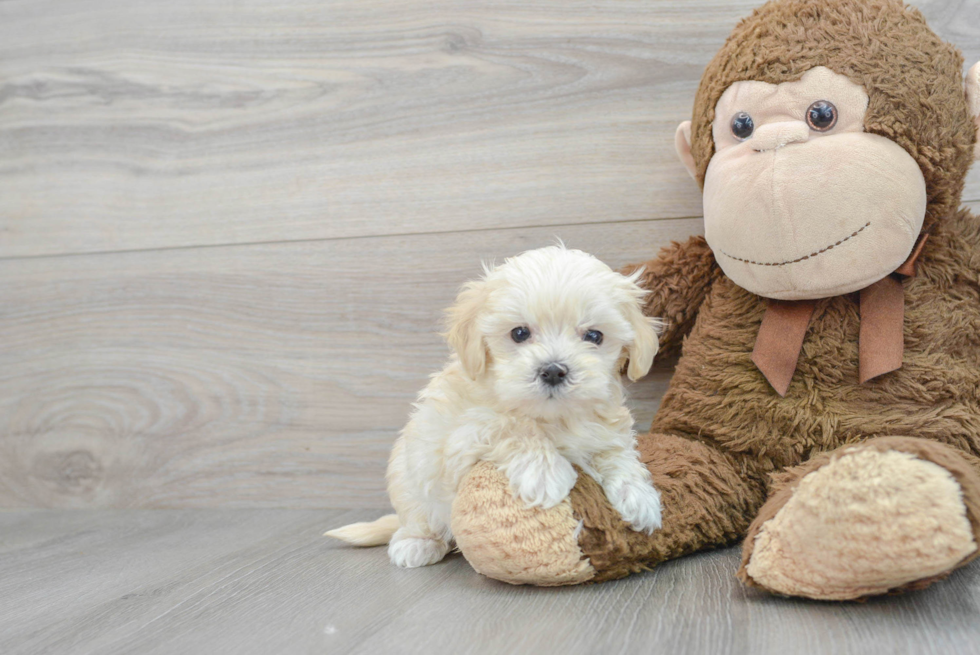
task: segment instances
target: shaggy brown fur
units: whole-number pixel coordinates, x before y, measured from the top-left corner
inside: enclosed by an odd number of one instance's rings
[[[776,395],[750,358],[766,302],[711,271],[686,281],[689,285],[666,288],[657,273],[697,252],[710,254],[700,236],[666,250],[651,264],[643,282],[652,292],[647,309],[654,316],[664,299],[681,296],[696,300],[704,283],[710,287],[684,344],[683,355],[649,433],[640,438],[641,454],[663,496],[665,528],[651,537],[633,532],[619,520],[595,483],[585,482],[573,490],[572,507],[586,523],[579,544],[598,571],[597,580],[613,579],[699,549],[730,544],[742,538],[770,493],[770,474],[790,475],[794,482],[811,469],[792,469],[814,456],[875,437],[898,435],[941,442],[962,452],[963,469],[976,476],[968,485],[980,485],[976,455],[980,454],[980,239],[980,221],[963,210],[939,226],[925,246],[919,275],[906,281],[905,354],[903,368],[864,385],[858,383],[858,350],[859,310],[856,293],[819,301],[806,337],[797,372],[785,399]],[[968,498],[971,524],[980,520],[980,497]]]
[[[927,229],[932,231],[921,256],[918,276],[905,280],[904,360],[902,368],[864,384],[858,384],[859,294],[817,300],[794,379],[784,399],[775,393],[750,358],[765,308],[765,300],[735,285],[720,271],[703,237],[669,247],[648,264],[641,283],[650,291],[645,312],[669,319],[661,350],[668,355],[683,341],[683,352],[650,433],[640,438],[641,455],[663,497],[663,529],[650,536],[630,531],[606,500],[598,484],[583,475],[570,496],[573,512],[584,522],[578,545],[597,571],[595,581],[615,578],[700,549],[726,545],[753,534],[784,505],[802,476],[826,463],[836,450],[859,443],[906,452],[946,468],[961,485],[969,522],[980,540],[980,328],[980,220],[957,207],[976,138],[961,85],[962,56],[930,31],[919,12],[893,0],[825,0],[821,2],[782,0],[766,4],[738,26],[706,71],[695,103],[692,147],[701,183],[713,150],[711,128],[715,104],[730,83],[750,79],[776,83],[796,80],[809,69],[823,65],[863,85],[870,97],[865,130],[893,139],[918,162],[928,185]],[[940,575],[908,583],[920,587]],[[746,540],[746,562],[752,553],[752,538]]]

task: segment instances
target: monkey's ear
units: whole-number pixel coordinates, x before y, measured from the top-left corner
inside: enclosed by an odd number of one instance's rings
[[[977,128],[977,142],[975,146],[974,154],[976,159],[980,160],[980,62],[976,62],[970,69],[967,74],[966,83],[966,91],[968,103],[971,115]]]
[[[697,180],[695,164],[691,150],[691,121],[684,121],[678,127],[675,133],[675,147],[678,157],[687,170],[691,178]]]
[[[477,379],[486,369],[488,358],[487,348],[477,324],[481,311],[489,298],[489,287],[485,278],[468,283],[460,292],[453,306],[447,310],[448,331],[444,334],[450,346],[454,350],[465,373],[472,379]]]

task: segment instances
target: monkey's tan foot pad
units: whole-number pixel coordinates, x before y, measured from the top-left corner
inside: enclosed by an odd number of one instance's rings
[[[461,482],[452,510],[452,528],[458,548],[474,569],[485,576],[509,583],[551,586],[578,584],[592,579],[597,573],[579,547],[577,540],[579,525],[573,514],[569,499],[550,509],[530,508],[512,494],[507,478],[492,463],[480,462]]]
[[[978,551],[960,484],[946,468],[903,451],[856,447],[841,451],[822,466],[803,476],[796,487],[775,495],[761,511],[746,540],[740,577],[747,583],[781,594],[828,600],[856,599],[902,589],[923,587],[943,577]]]

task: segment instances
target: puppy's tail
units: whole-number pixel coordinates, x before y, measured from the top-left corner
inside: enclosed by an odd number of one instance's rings
[[[364,522],[352,524],[326,532],[324,536],[335,538],[357,546],[367,547],[383,545],[388,543],[400,525],[397,514],[391,514],[382,517],[372,522]]]

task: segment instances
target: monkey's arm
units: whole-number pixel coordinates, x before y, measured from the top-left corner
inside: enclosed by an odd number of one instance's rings
[[[682,243],[675,242],[661,250],[656,258],[642,264],[632,264],[623,268],[622,273],[629,275],[643,266],[644,270],[637,284],[650,292],[644,301],[644,313],[648,316],[662,318],[666,324],[664,331],[659,335],[660,347],[658,357],[669,356],[677,352],[683,339],[691,330],[697,313],[713,282],[722,274],[703,236],[695,236]]]

